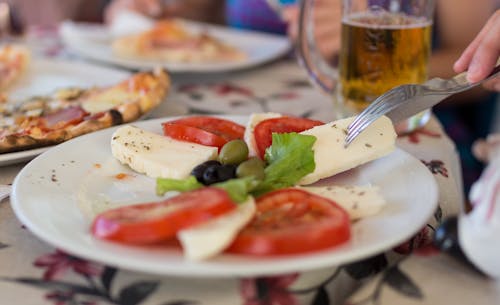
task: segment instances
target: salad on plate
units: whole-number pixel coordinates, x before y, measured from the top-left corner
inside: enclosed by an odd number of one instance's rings
[[[150,190],[159,199],[147,202],[118,202],[80,201],[80,205],[92,219],[91,230],[93,237],[111,242],[132,245],[158,245],[178,241],[187,260],[203,260],[212,258],[223,252],[255,256],[296,255],[335,247],[351,240],[351,222],[376,214],[386,204],[376,185],[324,186],[317,182],[386,155],[394,150],[396,134],[390,120],[384,116],[375,122],[348,147],[344,147],[346,129],[353,117],[328,123],[273,113],[259,113],[251,115],[246,127],[223,118],[207,116],[191,116],[164,122],[162,126],[163,134],[158,134],[130,125],[119,127],[110,138],[112,156],[136,173],[156,180],[156,190]]]

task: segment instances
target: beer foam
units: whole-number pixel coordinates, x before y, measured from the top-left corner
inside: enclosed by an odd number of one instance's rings
[[[432,21],[424,17],[411,16],[403,13],[394,13],[383,10],[382,11],[368,12],[360,12],[351,14],[343,17],[342,19],[342,23],[347,25],[366,28],[379,29],[406,29],[426,27],[432,25]]]

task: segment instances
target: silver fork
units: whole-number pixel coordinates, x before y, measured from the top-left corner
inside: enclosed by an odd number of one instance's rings
[[[362,132],[373,122],[384,115],[390,118],[394,124],[395,124],[435,105],[446,98],[457,93],[468,90],[498,75],[500,71],[500,59],[497,65],[489,75],[481,81],[474,83],[467,82],[465,72],[457,75],[450,79],[434,78],[420,85],[414,84],[402,85],[394,88],[381,95],[356,117],[354,121],[348,126],[348,132],[345,141],[345,148]]]

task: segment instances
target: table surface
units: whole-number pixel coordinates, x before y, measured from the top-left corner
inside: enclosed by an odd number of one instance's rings
[[[500,304],[500,284],[479,274],[468,267],[429,247],[433,229],[447,216],[457,214],[463,201],[459,163],[455,147],[434,117],[424,128],[398,138],[397,145],[423,162],[433,174],[439,186],[439,209],[426,227],[395,251],[391,249],[369,259],[344,266],[327,268],[318,271],[269,277],[254,278],[205,279],[165,277],[138,273],[86,261],[61,251],[38,239],[17,220],[7,198],[0,202],[0,280],[1,304],[54,304],[61,305],[124,304],[128,305],[249,304],[384,304]],[[154,113],[153,117],[184,114],[245,114],[268,111],[281,112],[328,121],[333,119],[333,107],[330,99],[309,84],[305,73],[294,60],[285,59],[268,65],[234,73],[205,76],[173,76],[174,86],[164,106]],[[37,53],[69,59],[81,60],[66,52],[55,37],[43,44],[46,51]],[[10,184],[25,163],[0,167],[0,184]],[[410,243],[415,250],[410,254]]]

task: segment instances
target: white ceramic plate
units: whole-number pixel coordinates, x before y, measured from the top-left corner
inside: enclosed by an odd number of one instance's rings
[[[423,227],[437,206],[437,186],[433,176],[421,162],[405,152],[398,149],[390,155],[321,182],[325,184],[364,185],[369,183],[379,186],[388,203],[379,214],[354,223],[352,229],[353,235],[351,241],[339,247],[311,254],[269,258],[256,258],[225,254],[203,262],[191,262],[184,259],[179,249],[158,246],[154,247],[138,247],[121,245],[95,239],[89,232],[90,220],[85,217],[78,205],[79,200],[133,201],[138,202],[154,199],[154,181],[141,175],[127,181],[114,178],[117,173],[132,173],[126,167],[119,164],[111,155],[109,144],[113,128],[80,137],[57,146],[36,158],[21,171],[14,182],[11,200],[16,215],[31,231],[43,240],[61,249],[81,257],[131,270],[168,275],[207,277],[221,277],[267,275],[309,270],[351,262],[382,252],[400,243]],[[160,133],[162,119],[138,122],[134,125]],[[237,116],[227,116],[240,123],[246,123],[247,117]]]
[[[197,31],[204,30],[223,41],[241,49],[249,56],[246,60],[235,62],[201,63],[182,63],[160,61],[125,59],[117,57],[112,53],[111,44],[112,40],[111,35],[106,35],[107,28],[103,26],[91,25],[83,23],[64,22],[60,29],[61,36],[66,45],[75,53],[92,60],[137,70],[150,69],[157,66],[163,66],[171,72],[192,72],[203,73],[233,71],[253,67],[274,60],[284,55],[291,49],[291,45],[287,37],[259,32],[243,30],[188,21],[184,21],[188,28]]]
[[[50,94],[58,88],[77,87],[105,86],[114,84],[128,77],[130,73],[125,71],[92,65],[86,63],[72,62],[57,60],[35,59],[30,64],[28,70],[23,77],[16,82],[8,92],[9,100],[14,101],[21,101],[33,96]],[[48,147],[10,153],[0,154],[0,166],[17,163],[29,160],[48,149]]]

